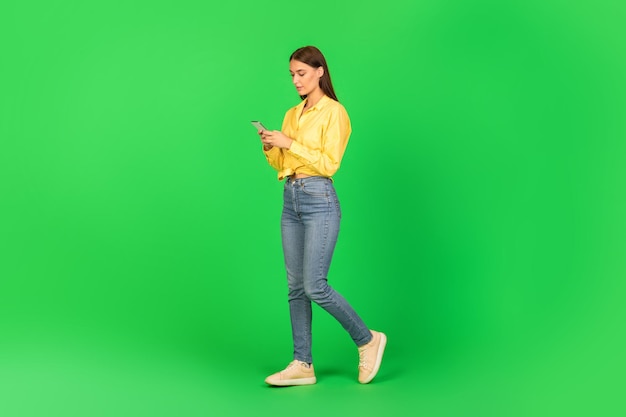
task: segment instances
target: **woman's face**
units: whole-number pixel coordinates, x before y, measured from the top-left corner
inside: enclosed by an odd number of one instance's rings
[[[319,79],[323,76],[324,72],[323,67],[315,68],[308,65],[300,61],[292,60],[290,63],[290,73],[292,76],[293,83],[297,90],[299,95],[304,96],[308,96],[314,91],[319,88]]]

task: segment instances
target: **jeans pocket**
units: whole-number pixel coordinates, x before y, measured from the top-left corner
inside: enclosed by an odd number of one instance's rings
[[[323,180],[318,181],[307,181],[302,184],[302,191],[306,194],[312,197],[327,198],[329,194],[328,185],[327,181]]]

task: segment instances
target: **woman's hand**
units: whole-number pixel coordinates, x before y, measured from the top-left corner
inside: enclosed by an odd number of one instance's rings
[[[264,142],[263,141],[263,134],[266,132],[262,130],[259,130],[258,133],[260,137],[263,144],[263,149],[264,151],[268,151],[272,149],[274,147],[271,145],[269,145]]]
[[[275,146],[279,148],[290,149],[293,140],[282,133],[282,132],[274,130],[275,131],[269,131],[267,130],[259,132],[265,150],[268,150]]]

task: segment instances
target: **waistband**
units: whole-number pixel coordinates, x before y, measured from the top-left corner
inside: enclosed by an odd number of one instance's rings
[[[297,175],[291,175],[286,178],[286,183],[288,183],[292,184],[298,182],[296,183],[303,184],[308,182],[323,181],[328,181],[333,182],[332,178],[330,177],[318,176],[309,176],[298,178]]]

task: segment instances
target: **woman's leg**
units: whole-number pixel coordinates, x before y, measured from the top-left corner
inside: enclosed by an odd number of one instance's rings
[[[292,184],[287,180],[284,195],[284,203],[281,221],[281,230],[284,258],[288,283],[288,295],[294,350],[294,359],[303,362],[312,363],[312,317],[311,302],[305,293],[303,272],[305,228],[297,212],[297,202],[294,197]]]
[[[298,197],[300,216],[304,225],[304,235],[303,262],[302,267],[304,292],[309,299],[315,302],[334,317],[350,335],[357,346],[363,346],[372,340],[372,334],[356,312],[343,297],[330,286],[327,281],[327,276],[338,236],[341,217],[340,205],[332,182],[326,178],[304,179],[299,188],[295,185]]]

